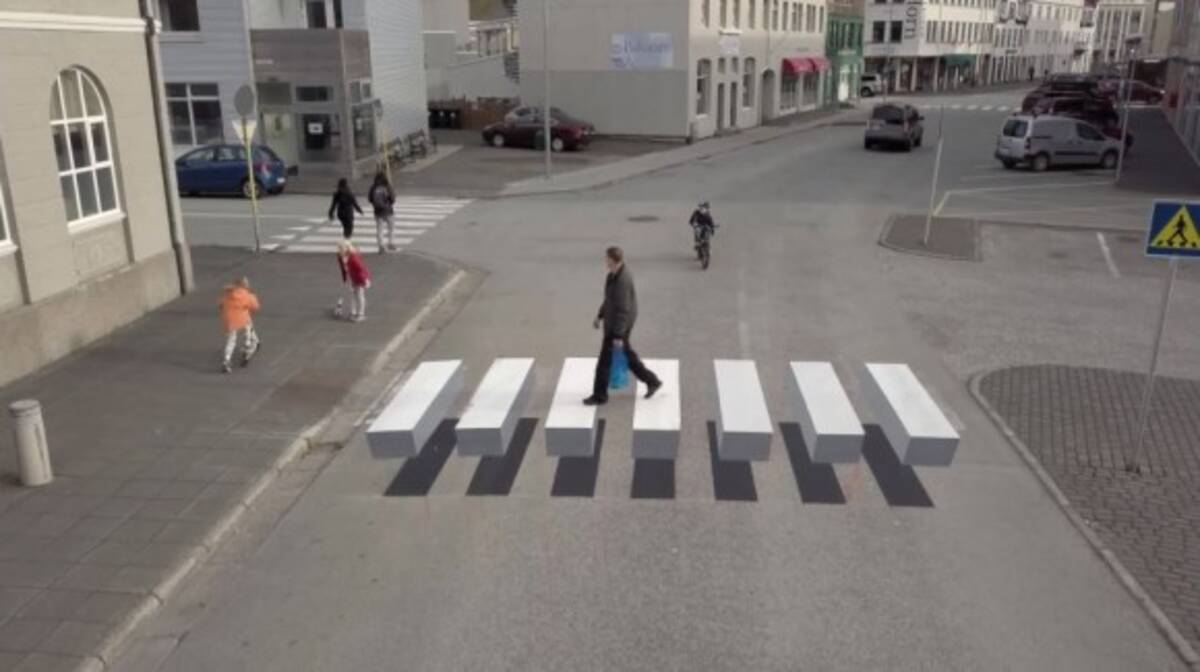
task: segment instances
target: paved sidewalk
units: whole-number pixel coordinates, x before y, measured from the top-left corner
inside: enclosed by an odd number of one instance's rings
[[[648,154],[609,164],[557,175],[551,179],[533,178],[510,183],[501,193],[500,197],[514,197],[567,192],[604,186],[660,170],[701,160],[786,136],[823,127],[841,124],[866,123],[867,115],[866,109],[841,109],[837,110],[820,110],[775,120],[765,125],[667,150]]]
[[[1121,189],[1174,196],[1195,197],[1200,196],[1200,166],[1187,150],[1161,110],[1157,108],[1132,109],[1129,121],[1129,130],[1135,142],[1128,154],[1117,186]]]
[[[461,277],[455,267],[426,257],[406,254],[367,258],[376,279],[368,297],[368,321],[357,324],[334,320],[329,311],[340,287],[333,255],[254,255],[229,249],[197,248],[194,252],[198,291],[170,304],[108,338],[0,391],[2,403],[32,396],[42,401],[56,480],[43,488],[27,489],[14,485],[15,451],[7,418],[0,429],[0,656],[0,671],[102,669],[138,618],[153,610],[285,463],[306,449],[305,433],[327,419],[356,382],[375,369],[431,304]],[[221,337],[217,309],[220,287],[238,275],[249,276],[265,307],[256,321],[264,346],[248,368],[219,374]]]
[[[1157,378],[1142,476],[1124,471],[1124,452],[1134,440],[1145,375],[1104,369],[1046,365],[1006,368],[985,375],[977,382],[980,393],[1043,466],[1073,506],[1195,649],[1200,649],[1200,449],[1195,437],[1200,436],[1200,381]]]

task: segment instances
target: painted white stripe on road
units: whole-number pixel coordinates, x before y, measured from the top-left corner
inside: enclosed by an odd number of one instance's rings
[[[632,456],[636,459],[674,459],[678,456],[681,424],[681,400],[679,382],[680,362],[676,359],[647,359],[643,363],[660,378],[662,386],[652,399],[644,399],[647,389],[646,385],[639,381],[636,387],[636,397],[633,421],[633,435]]]
[[[974,111],[979,109],[979,105],[970,105],[965,108],[965,109],[969,111]]]
[[[534,379],[532,358],[499,358],[494,361],[473,395],[455,428],[458,453],[462,456],[502,456],[507,452],[510,441],[531,394]]]
[[[866,363],[863,384],[864,396],[874,411],[876,420],[900,462],[912,466],[948,466],[952,461],[959,443],[959,435],[907,364]]]
[[[717,428],[718,456],[723,460],[765,460],[769,458],[773,429],[755,362],[747,360],[715,360],[714,367],[718,400]]]
[[[595,406],[587,406],[583,402],[591,393],[597,362],[597,358],[567,358],[564,362],[545,425],[545,436],[548,455],[559,457],[592,457],[594,453],[597,422]]]
[[[790,379],[798,422],[801,428],[810,459],[815,463],[855,463],[860,458],[864,436],[864,429],[831,363],[827,362],[791,362],[792,375]]]
[[[303,237],[301,240],[305,243],[323,243],[335,245],[345,239],[340,234],[334,235],[329,235],[317,234]],[[368,244],[374,246],[376,242],[376,238],[372,232],[370,235],[356,235],[352,238],[352,242],[357,246]],[[397,244],[407,244],[413,242],[414,237],[397,237],[395,240]]]
[[[415,457],[447,416],[463,387],[463,370],[461,360],[423,362],[419,365],[367,430],[367,442],[372,455],[379,458],[398,457]]]
[[[1109,271],[1112,276],[1119,279],[1121,276],[1112,256],[1109,246],[1103,233],[1101,232],[1096,232],[1096,236]]]

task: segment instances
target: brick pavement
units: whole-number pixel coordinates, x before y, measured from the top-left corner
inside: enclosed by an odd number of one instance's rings
[[[1159,377],[1156,384],[1142,475],[1124,471],[1124,450],[1133,443],[1145,375],[1097,368],[1044,365],[1006,368],[988,374],[979,380],[979,391],[1047,470],[1076,509],[1110,547],[1193,647],[1200,647],[1200,381]]]
[[[194,252],[198,289],[105,339],[0,390],[0,403],[33,396],[42,402],[56,480],[35,490],[15,486],[15,450],[7,416],[0,420],[0,671],[100,669],[137,616],[154,608],[191,564],[214,548],[215,532],[239,510],[288,449],[300,446],[302,432],[328,416],[396,338],[457,273],[450,265],[417,255],[369,256],[374,282],[369,295],[369,320],[358,325],[332,319],[330,309],[341,285],[333,255],[255,255],[231,249],[197,248]],[[217,306],[221,285],[242,274],[249,276],[265,307],[255,321],[265,346],[249,367],[225,376],[219,373],[221,338]]]

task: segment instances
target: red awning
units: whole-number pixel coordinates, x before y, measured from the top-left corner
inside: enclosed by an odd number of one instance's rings
[[[815,72],[816,70],[811,58],[795,57],[793,58],[784,58],[782,62],[783,64],[782,68],[784,73],[793,75],[804,73]]]
[[[820,57],[812,57],[807,60],[811,61],[816,72],[824,72],[830,70],[830,63],[826,58]]]

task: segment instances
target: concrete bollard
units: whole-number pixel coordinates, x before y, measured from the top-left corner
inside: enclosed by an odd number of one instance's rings
[[[17,449],[21,481],[23,485],[31,487],[45,485],[53,480],[47,441],[39,402],[35,400],[22,400],[10,404],[9,411],[14,423],[14,435]]]

